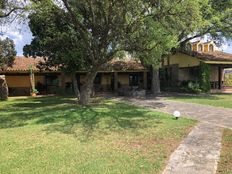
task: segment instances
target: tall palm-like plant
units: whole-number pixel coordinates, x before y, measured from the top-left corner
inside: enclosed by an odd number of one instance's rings
[[[29,66],[30,78],[31,91],[31,95],[33,96],[37,96],[36,95],[38,92],[36,88],[35,87],[35,77],[33,71],[32,65]]]

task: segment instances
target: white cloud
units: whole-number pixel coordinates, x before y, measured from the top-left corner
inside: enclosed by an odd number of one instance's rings
[[[7,36],[5,35],[0,35],[0,39],[2,39],[2,40],[7,38]]]
[[[227,47],[225,47],[224,51],[228,53],[231,53],[232,55],[232,40],[229,40],[227,43]]]
[[[222,44],[221,47],[222,50],[227,50],[228,46],[228,44]]]
[[[16,50],[17,51],[17,55],[22,55],[23,53],[23,49],[24,45],[29,44],[30,44],[32,39],[32,35],[28,26],[27,22],[19,23],[18,21],[14,21],[14,22],[10,24],[7,26],[1,26],[0,30],[1,36],[2,34],[1,38],[5,38],[8,37],[12,39],[14,41]]]

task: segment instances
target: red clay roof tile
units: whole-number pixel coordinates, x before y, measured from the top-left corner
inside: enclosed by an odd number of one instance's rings
[[[226,61],[224,62],[228,61],[232,61],[232,54],[227,53],[220,51],[216,51],[212,52],[191,52],[190,55],[198,58],[205,61]]]
[[[20,56],[21,57],[16,57],[13,65],[11,66],[13,67],[9,67],[4,71],[29,71],[30,66],[32,66],[33,71],[39,71],[39,67],[38,69],[37,66],[39,63],[40,62],[44,62],[44,59],[40,57],[34,58],[30,57],[28,58]]]
[[[29,58],[21,56],[22,57],[16,57],[13,65],[11,66],[13,67],[9,67],[4,71],[9,72],[24,72],[29,71],[30,66],[32,66],[33,71],[40,71],[42,70],[38,68],[38,65],[42,62],[44,62],[44,59],[41,57],[34,58],[30,57]],[[103,65],[102,71],[118,71],[135,70],[146,70],[146,68],[140,63],[136,61],[132,60],[125,61],[119,60],[115,60],[111,61],[104,66]],[[54,69],[53,70],[54,72]]]

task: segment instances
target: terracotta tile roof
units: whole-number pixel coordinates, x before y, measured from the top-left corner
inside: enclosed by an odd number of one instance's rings
[[[40,57],[34,58],[28,57],[30,58],[23,57],[17,56],[19,57],[16,57],[13,65],[11,66],[13,67],[9,67],[4,71],[12,72],[16,72],[17,70],[17,72],[21,71],[19,72],[25,71],[29,71],[29,67],[32,66],[33,71],[41,71],[39,70],[41,69],[37,68],[37,66],[40,62],[44,62],[44,59]]]
[[[44,60],[42,57],[32,58],[21,57],[17,57],[16,56],[15,61],[12,67],[9,67],[4,71],[9,72],[28,72],[29,70],[29,68],[31,65],[34,72],[38,72],[42,70],[39,68],[39,64],[44,62]],[[135,70],[146,70],[146,68],[140,63],[136,61],[130,60],[126,61],[118,60],[114,60],[116,61],[111,61],[104,66],[103,65],[102,71],[118,71]],[[51,71],[54,71],[54,67],[53,70]]]
[[[146,69],[140,62],[133,60],[121,61],[123,60],[113,60],[109,62],[103,67],[103,70],[112,71],[125,71],[134,70],[132,71],[137,70],[146,70]]]
[[[204,61],[230,61],[231,63],[232,59],[232,54],[227,53],[220,51],[215,51],[213,52],[191,52],[190,55],[198,58]]]

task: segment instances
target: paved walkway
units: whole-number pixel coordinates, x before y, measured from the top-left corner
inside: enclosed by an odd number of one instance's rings
[[[168,101],[160,99],[129,99],[130,103],[137,105],[152,108],[164,112],[172,113],[176,110],[180,111],[183,116],[199,120],[200,122],[190,133],[171,156],[163,174],[216,174],[217,165],[220,155],[222,132],[222,127],[224,127],[232,129],[232,109],[227,109],[208,106],[196,104],[187,103],[172,101]]]
[[[165,112],[172,114],[173,112],[177,110],[181,112],[181,115],[190,118],[198,120],[202,122],[206,122],[212,124],[216,126],[228,128],[232,129],[232,109],[222,108],[204,105],[189,103],[180,102],[174,101],[169,101],[165,100],[161,99],[129,99],[129,101],[137,105],[152,108],[160,111]]]
[[[221,137],[222,133],[221,128],[210,125],[206,123],[201,123],[195,127],[190,133],[187,137],[174,152],[171,156],[169,161],[163,173],[164,174],[212,174],[216,173],[217,163],[220,158],[221,141]]]

